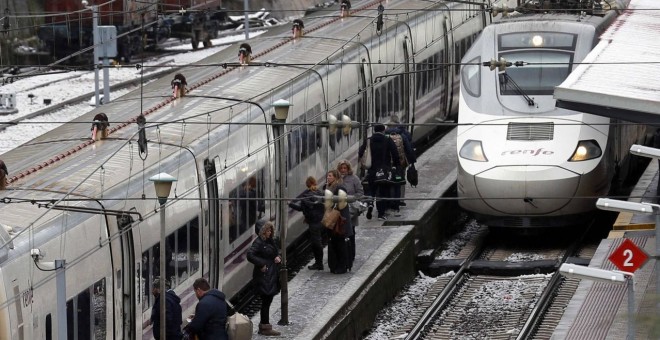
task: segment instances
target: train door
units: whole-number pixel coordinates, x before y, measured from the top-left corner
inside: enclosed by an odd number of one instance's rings
[[[414,62],[412,50],[412,42],[409,43],[407,39],[403,41],[404,69],[403,84],[403,88],[401,92],[403,95],[403,109],[401,120],[404,123],[410,123],[414,124],[415,120],[414,117],[415,101],[409,99],[414,97],[414,93],[412,90],[410,85],[412,80],[411,65],[414,65]],[[411,125],[408,129],[412,136],[414,126]]]
[[[136,320],[136,316],[140,313],[142,301],[140,293],[144,294],[139,285],[140,269],[140,263],[136,263],[135,248],[134,229],[128,229],[134,221],[129,214],[116,216],[116,220],[106,216],[102,217],[107,224],[108,228],[108,235],[119,235],[119,238],[112,238],[110,244],[110,252],[114,278],[113,282],[114,298],[113,308],[114,312],[114,330],[115,338],[132,339],[137,339],[137,331],[142,328]]]
[[[454,69],[459,70],[461,65],[456,65],[453,67],[447,67],[439,68],[440,77],[442,84],[441,102],[442,114],[439,118],[443,121],[450,117],[452,105],[453,105],[453,79],[455,74]],[[443,37],[444,35],[442,50],[439,55],[440,57],[440,64],[446,63],[450,62],[450,47],[453,43],[453,36],[452,31],[448,29],[447,24],[448,26],[447,19],[442,22]],[[449,16],[449,25],[452,25],[451,16]],[[460,59],[454,61],[454,63],[459,63]]]
[[[205,170],[207,189],[208,211],[208,226],[207,230],[208,236],[207,241],[203,242],[203,246],[206,246],[208,250],[209,261],[208,265],[209,281],[212,287],[222,288],[222,284],[224,280],[224,267],[223,236],[228,234],[222,227],[222,206],[223,202],[219,199],[222,186],[222,182],[218,179],[217,169],[221,168],[217,157],[211,162],[205,159]],[[203,273],[208,272],[204,268]]]
[[[141,292],[136,279],[140,277],[140,263],[136,263],[134,238],[132,229],[124,232],[126,228],[130,227],[134,221],[130,215],[121,215],[117,217],[117,226],[119,233],[121,269],[115,270],[117,282],[121,282],[121,287],[118,287],[121,292],[121,299],[114,299],[119,300],[121,304],[122,322],[121,327],[123,335],[123,339],[137,339],[136,332],[137,326],[136,317],[141,299],[139,295],[149,293]]]

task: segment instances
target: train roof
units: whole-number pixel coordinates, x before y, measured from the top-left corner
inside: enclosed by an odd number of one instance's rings
[[[657,62],[660,57],[660,3],[656,0],[633,0],[629,8],[603,35],[599,44],[567,79],[556,88],[554,96],[559,107],[635,122],[651,123],[660,121],[657,107],[660,107],[660,66]]]
[[[191,154],[182,150],[206,147],[207,135],[218,137],[227,131],[230,125],[222,123],[237,119],[233,115],[249,109],[249,119],[244,114],[242,119],[270,122],[270,106],[279,94],[274,89],[305,73],[307,67],[328,60],[328,55],[339,60],[348,41],[360,40],[364,45],[369,43],[375,11],[346,20],[320,15],[305,18],[306,38],[292,42],[289,26],[276,28],[251,41],[254,63],[267,63],[297,64],[301,67],[236,67],[238,43],[227,48],[199,62],[144,86],[52,130],[2,155],[2,160],[10,167],[10,187],[3,193],[15,203],[21,200],[56,200],[71,192],[71,198],[85,198],[85,201],[67,203],[76,206],[99,206],[93,200],[121,195],[122,183],[144,171],[130,186],[133,192],[145,185],[145,179],[160,171],[163,160]],[[1,222],[19,232],[38,219],[35,232],[41,227],[53,224],[59,212],[51,211],[42,216],[47,211],[28,204],[0,204]],[[148,126],[177,120],[176,124],[165,124],[147,130],[150,152],[144,161],[137,159],[137,125],[134,121],[142,112],[146,117]],[[94,116],[102,111],[109,117],[111,133],[107,139],[94,143],[90,139],[90,127]],[[174,73],[184,73],[193,91],[184,99],[172,100],[170,82]],[[397,1],[388,4],[388,13],[406,13],[412,17],[415,10],[439,5],[421,1]],[[224,109],[245,99],[261,103],[265,113],[255,106],[244,104],[232,110]],[[353,10],[362,7],[375,8],[379,1],[354,3]],[[59,232],[61,228],[57,230],[40,231],[46,239]],[[361,48],[345,50],[360,53]],[[325,67],[318,67],[319,74]],[[4,244],[0,235],[0,247]]]

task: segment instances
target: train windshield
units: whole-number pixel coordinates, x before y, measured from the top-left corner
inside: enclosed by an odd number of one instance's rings
[[[563,33],[535,32],[500,34],[498,43],[499,51],[499,57],[511,62],[524,61],[527,65],[520,67],[508,67],[506,71],[515,84],[511,84],[506,77],[500,77],[500,95],[520,95],[520,90],[528,95],[552,95],[555,87],[562,83],[569,74],[572,66],[576,41],[576,35]],[[516,89],[516,84],[521,90]]]

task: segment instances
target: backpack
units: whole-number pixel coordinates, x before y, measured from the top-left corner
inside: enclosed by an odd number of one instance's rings
[[[396,146],[400,161],[400,166],[404,168],[408,166],[408,162],[406,157],[403,138],[404,137],[399,134],[395,133],[393,133],[388,136],[393,140],[393,141]]]

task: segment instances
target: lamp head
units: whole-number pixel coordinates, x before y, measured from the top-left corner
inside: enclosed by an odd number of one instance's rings
[[[631,146],[630,151],[631,154],[635,155],[649,158],[660,159],[660,149],[656,148],[649,147],[635,144]]]
[[[88,5],[88,1],[86,0],[82,0],[81,3],[83,7],[87,7]]]
[[[284,121],[288,118],[288,115],[289,107],[293,105],[288,101],[283,99],[279,99],[272,104],[275,110],[275,119],[279,120]]]
[[[646,214],[652,214],[655,205],[647,203],[641,203],[603,198],[599,198],[596,203],[597,208],[603,210],[621,212],[637,213]]]
[[[577,265],[569,263],[563,263],[559,270],[564,276],[571,278],[576,278],[593,280],[614,283],[622,283],[626,282],[626,276],[632,276],[632,274],[618,271],[612,271],[589,267]]]
[[[333,200],[333,195],[332,191],[326,189],[324,192],[324,203],[325,209],[331,209],[334,203]]]
[[[328,133],[332,135],[336,134],[337,130],[337,126],[338,120],[336,116],[328,114]]]
[[[159,201],[161,205],[165,204],[168,198],[171,189],[172,183],[177,181],[176,178],[166,173],[160,173],[148,179],[154,183],[155,191]]]

